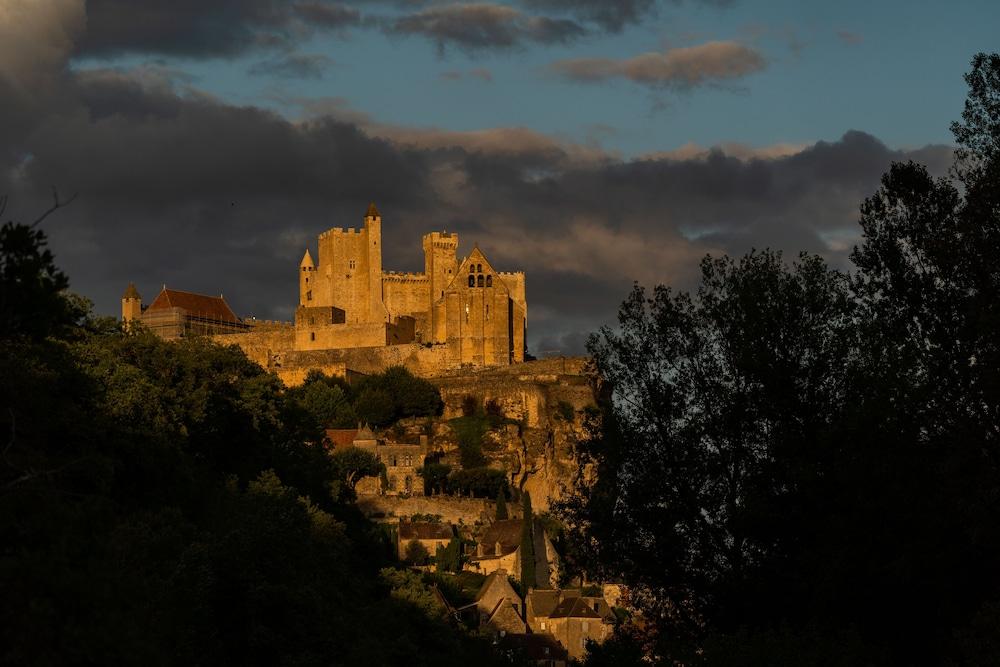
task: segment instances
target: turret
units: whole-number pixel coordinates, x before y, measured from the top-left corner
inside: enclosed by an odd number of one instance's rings
[[[140,318],[142,311],[141,297],[134,284],[131,281],[122,296],[122,322],[127,323]]]
[[[314,263],[307,248],[300,264],[299,279],[300,287],[300,306],[306,306],[312,305],[314,287],[316,272]]]
[[[364,218],[364,228],[366,235],[369,290],[368,288],[369,302],[368,310],[370,321],[388,320],[388,313],[384,305],[382,291],[382,258],[381,235],[381,216],[373,201],[369,205]]]

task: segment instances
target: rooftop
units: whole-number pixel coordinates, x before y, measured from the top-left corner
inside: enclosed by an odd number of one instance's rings
[[[211,296],[178,290],[164,288],[146,310],[155,310],[177,308],[185,310],[188,314],[209,319],[236,322],[240,321],[228,305],[222,296]]]

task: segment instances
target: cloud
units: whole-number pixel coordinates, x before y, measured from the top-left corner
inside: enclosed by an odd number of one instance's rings
[[[255,76],[265,76],[283,78],[312,79],[322,79],[327,69],[334,64],[332,59],[322,54],[291,54],[258,62],[249,68],[248,73]]]
[[[799,153],[808,148],[808,144],[777,143],[761,147],[754,147],[738,142],[724,142],[708,148],[700,146],[694,143],[688,143],[674,150],[653,152],[640,155],[638,159],[645,160],[705,161],[717,153],[744,161],[757,159],[768,160],[787,157]]]
[[[94,299],[102,313],[116,313],[122,288],[133,280],[148,299],[164,284],[209,293],[224,292],[239,314],[290,318],[295,302],[295,268],[305,246],[329,226],[358,226],[368,202],[374,198],[384,214],[384,266],[398,270],[421,270],[420,235],[436,228],[460,233],[463,254],[476,242],[501,270],[525,269],[530,300],[529,343],[531,349],[576,349],[584,332],[611,320],[633,280],[691,288],[697,280],[699,259],[707,252],[740,254],[754,247],[817,251],[841,267],[857,234],[858,206],[893,160],[919,159],[941,174],[952,156],[949,146],[894,151],[870,135],[852,130],[836,140],[806,146],[750,148],[726,143],[716,150],[649,155],[633,160],[523,128],[489,128],[470,132],[391,126],[351,109],[343,99],[319,100],[297,121],[258,108],[231,106],[197,89],[197,81],[165,67],[70,70],[54,55],[45,66],[30,63],[7,68],[0,82],[0,192],[10,194],[9,216],[28,221],[47,206],[52,184],[80,198],[44,223],[59,264],[72,277],[72,288]],[[61,10],[36,25],[49,42],[25,47],[68,57],[72,47],[63,38],[75,24],[73,3],[55,4]],[[29,86],[32,97],[11,95],[14,86]]]
[[[289,48],[318,29],[328,30],[357,25],[361,22],[360,12],[342,3],[329,0],[238,0],[169,0],[87,0],[87,31],[78,45],[78,53],[83,55],[112,56],[128,53],[157,54],[198,57],[232,56],[263,48]]]
[[[846,30],[840,30],[836,32],[837,37],[844,43],[850,45],[856,45],[861,44],[864,40],[862,35]]]
[[[654,12],[657,4],[656,0],[522,0],[522,4],[527,8],[568,13],[581,20],[593,23],[610,32],[620,32],[626,25],[637,24]]]
[[[703,85],[739,79],[764,69],[767,63],[763,55],[753,48],[734,42],[714,41],[695,46],[674,48],[663,52],[652,52],[621,60],[605,58],[581,58],[558,61],[549,66],[552,71],[566,79],[579,82],[598,82],[621,77],[649,87],[687,90]]]
[[[442,52],[451,45],[468,53],[494,49],[509,49],[522,46],[526,43],[563,43],[571,41],[585,34],[584,28],[574,21],[526,14],[510,6],[490,3],[436,5],[389,21],[385,27],[389,33],[404,35],[421,35],[434,41]]]

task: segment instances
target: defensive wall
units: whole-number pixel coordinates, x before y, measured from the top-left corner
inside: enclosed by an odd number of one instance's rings
[[[368,516],[379,514],[388,517],[405,517],[417,514],[440,515],[444,522],[456,524],[472,525],[478,522],[486,522],[493,512],[493,503],[486,499],[467,498],[447,496],[413,496],[409,497],[391,496],[359,495],[357,502],[359,509]]]

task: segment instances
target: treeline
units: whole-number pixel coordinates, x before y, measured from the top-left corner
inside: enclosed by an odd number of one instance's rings
[[[589,340],[596,371],[607,387],[602,420],[591,422],[592,438],[582,446],[585,464],[597,470],[597,483],[562,506],[563,517],[576,528],[573,555],[592,577],[622,581],[630,587],[642,621],[622,626],[615,640],[592,652],[587,664],[852,665],[925,664],[995,664],[1000,650],[1000,305],[1000,55],[975,57],[965,111],[953,128],[959,150],[949,179],[935,179],[916,163],[892,164],[877,193],[861,204],[861,239],[849,273],[831,269],[819,256],[804,254],[789,265],[778,252],[764,251],[703,261],[701,285],[693,295],[658,286],[650,295],[638,286],[621,307],[618,329],[605,329]]]
[[[495,664],[489,647],[451,628],[435,594],[420,578],[389,568],[394,548],[350,503],[351,466],[372,463],[328,458],[317,444],[325,424],[309,406],[309,388],[292,392],[237,350],[194,338],[167,343],[144,331],[123,332],[114,320],[92,318],[82,300],[66,296],[67,278],[59,272],[39,230],[8,222],[0,228],[0,465],[0,664],[81,664],[440,665]],[[350,388],[323,379],[308,383],[339,389],[356,413],[401,378],[397,370]],[[415,382],[415,389],[391,396],[392,415],[439,409]],[[364,416],[377,425],[384,419]]]
[[[319,428],[355,428],[360,421],[376,428],[386,427],[406,417],[430,417],[442,414],[443,403],[436,387],[426,380],[414,376],[404,367],[389,367],[384,373],[363,376],[350,384],[344,378],[328,376],[317,370],[310,371],[303,384],[288,390],[288,399],[313,419]]]

